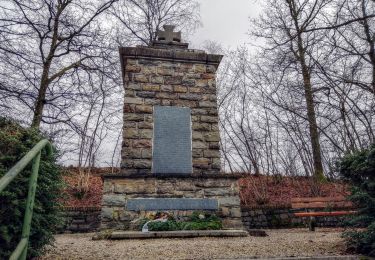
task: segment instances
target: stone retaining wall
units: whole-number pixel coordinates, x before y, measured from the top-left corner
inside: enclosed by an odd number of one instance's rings
[[[306,227],[309,219],[308,217],[296,217],[293,213],[298,211],[292,209],[288,207],[281,208],[265,207],[256,207],[252,208],[246,207],[241,207],[242,214],[242,218],[244,227],[248,229],[261,228],[269,229],[272,228],[281,228]],[[316,217],[316,225],[319,227],[339,227],[344,226],[345,216],[325,216],[323,217]]]
[[[71,232],[76,233],[91,232],[95,231],[99,228],[100,224],[100,217],[101,207],[66,207],[63,213],[64,219],[64,223],[60,230],[63,232]]]
[[[128,199],[139,198],[195,198],[216,199],[218,202],[218,210],[212,211],[204,210],[208,212],[217,214],[222,219],[224,228],[242,228],[240,201],[238,194],[238,187],[237,178],[206,178],[189,177],[183,178],[156,178],[152,177],[144,178],[127,178],[127,179],[112,177],[105,177],[103,193],[101,220],[101,229],[112,229],[133,230],[137,228],[140,223],[135,220],[142,220],[148,213],[157,213],[153,211],[138,211],[128,210],[126,207]],[[184,217],[192,214],[194,210],[167,210],[176,217]]]

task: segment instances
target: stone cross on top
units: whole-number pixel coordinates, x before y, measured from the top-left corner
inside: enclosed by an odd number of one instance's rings
[[[181,31],[177,32],[175,32],[173,31],[175,27],[174,25],[163,25],[163,27],[165,31],[157,30],[157,35],[158,41],[163,41],[167,43],[180,42],[181,42]]]

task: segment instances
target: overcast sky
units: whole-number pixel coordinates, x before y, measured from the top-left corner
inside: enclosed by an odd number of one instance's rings
[[[198,29],[196,33],[191,38],[191,42],[193,46],[199,46],[206,40],[212,40],[221,43],[225,47],[235,47],[249,41],[247,33],[251,25],[249,19],[249,18],[254,18],[259,14],[260,10],[259,4],[256,3],[256,0],[198,0],[201,6],[200,10],[203,27]]]

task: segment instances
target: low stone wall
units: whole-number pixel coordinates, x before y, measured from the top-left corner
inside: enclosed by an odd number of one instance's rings
[[[237,178],[213,177],[198,178],[196,177],[174,178],[156,178],[152,177],[142,178],[129,178],[105,177],[103,193],[101,219],[101,229],[112,229],[133,230],[138,227],[136,220],[140,220],[150,213],[156,213],[155,211],[145,210],[131,210],[125,206],[130,199],[143,198],[183,198],[206,199],[212,199],[217,200],[218,210],[197,210],[203,212],[215,213],[222,219],[224,228],[242,228],[240,201],[238,194],[238,187]],[[161,210],[172,214],[176,217],[185,217],[192,214],[193,210]]]
[[[301,227],[307,227],[309,219],[308,217],[298,217],[294,216],[293,212],[301,212],[298,210],[292,209],[289,207],[278,208],[274,207],[241,207],[242,214],[242,218],[243,222],[245,228],[250,229],[264,229],[286,228]],[[316,217],[316,225],[319,227],[338,227],[343,226],[346,218],[345,216],[326,216],[322,217]]]
[[[64,223],[61,228],[61,232],[74,232],[72,233],[81,232],[91,232],[95,231],[99,228],[100,224],[100,217],[101,207],[66,207],[63,212],[64,218]]]

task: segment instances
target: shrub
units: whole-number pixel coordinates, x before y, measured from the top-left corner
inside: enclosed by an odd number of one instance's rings
[[[359,253],[375,256],[375,144],[370,147],[370,148],[347,155],[342,159],[339,165],[339,171],[341,175],[353,185],[352,192],[350,198],[359,209],[359,213],[352,218],[348,223],[354,227],[365,227],[365,229],[354,230],[346,232],[344,235],[347,239],[349,248],[353,249]]]
[[[45,246],[53,242],[53,233],[55,229],[61,222],[61,216],[59,213],[60,206],[58,201],[61,193],[62,184],[62,180],[59,167],[55,164],[55,158],[47,155],[43,150],[41,158],[35,201],[30,234],[28,257],[33,257],[41,255]],[[7,259],[16,247],[21,238],[23,218],[28,190],[28,182],[31,171],[31,162],[5,189],[0,195],[0,259]],[[23,128],[17,124],[6,119],[0,117],[0,179],[13,166],[39,141],[44,138],[36,130]]]

